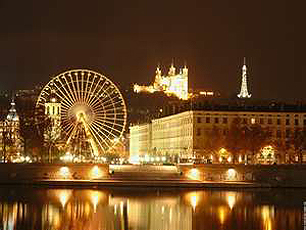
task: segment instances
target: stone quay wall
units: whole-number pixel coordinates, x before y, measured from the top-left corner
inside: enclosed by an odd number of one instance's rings
[[[106,164],[0,164],[0,183],[28,183],[32,181],[49,180],[65,180],[69,179],[84,180],[92,180],[105,179],[109,178],[109,166]]]
[[[199,164],[195,165],[180,165],[178,166],[183,178],[188,179],[204,181],[217,182],[249,182],[258,183],[264,185],[269,185],[273,187],[306,187],[306,165],[243,165],[221,164]]]

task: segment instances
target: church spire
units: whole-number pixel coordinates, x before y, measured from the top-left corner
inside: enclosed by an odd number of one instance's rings
[[[176,73],[176,68],[174,66],[174,60],[172,59],[171,65],[169,69],[168,75],[170,76],[174,76]]]
[[[244,56],[244,63],[242,69],[242,77],[241,88],[240,92],[237,96],[240,98],[250,98],[251,96],[252,95],[248,93],[247,84],[247,72],[246,59]]]

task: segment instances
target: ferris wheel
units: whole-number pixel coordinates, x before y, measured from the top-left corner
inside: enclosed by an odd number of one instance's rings
[[[74,69],[62,73],[53,78],[48,83],[42,90],[38,98],[36,105],[36,109],[44,112],[46,104],[52,95],[56,95],[60,104],[60,110],[59,114],[61,131],[65,134],[64,139],[67,147],[72,143],[74,137],[79,133],[83,133],[84,138],[87,140],[94,156],[106,153],[114,148],[120,142],[125,128],[127,115],[126,105],[122,95],[116,85],[106,77],[94,71],[83,69]]]

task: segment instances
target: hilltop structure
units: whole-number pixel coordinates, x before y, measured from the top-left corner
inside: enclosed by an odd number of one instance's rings
[[[244,63],[242,69],[242,77],[241,88],[240,93],[236,96],[239,98],[245,99],[246,98],[251,98],[251,94],[248,93],[247,82],[247,73],[246,58],[244,58]]]
[[[158,92],[158,91],[166,93],[168,95],[173,95],[179,98],[179,99],[186,100],[188,99],[188,68],[185,66],[179,70],[179,73],[176,73],[176,68],[175,68],[173,63],[172,63],[169,70],[167,75],[163,76],[162,77],[162,72],[159,66],[157,67],[156,71],[155,80],[153,84],[153,85],[148,86],[144,86],[136,84],[134,86],[134,92],[138,93],[141,92],[146,92],[151,93]]]

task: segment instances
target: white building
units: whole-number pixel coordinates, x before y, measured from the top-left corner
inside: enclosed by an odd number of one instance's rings
[[[306,129],[306,112],[280,111],[276,112],[246,111],[187,111],[153,120],[151,124],[144,124],[130,127],[130,156],[134,158],[147,156],[165,156],[175,158],[190,158],[196,156],[202,156],[207,153],[204,142],[210,132],[216,127],[221,137],[225,137],[233,120],[238,118],[241,120],[241,124],[246,126],[250,125],[259,124],[262,128],[270,133],[272,140],[278,140],[284,142],[294,135],[294,131]]]

